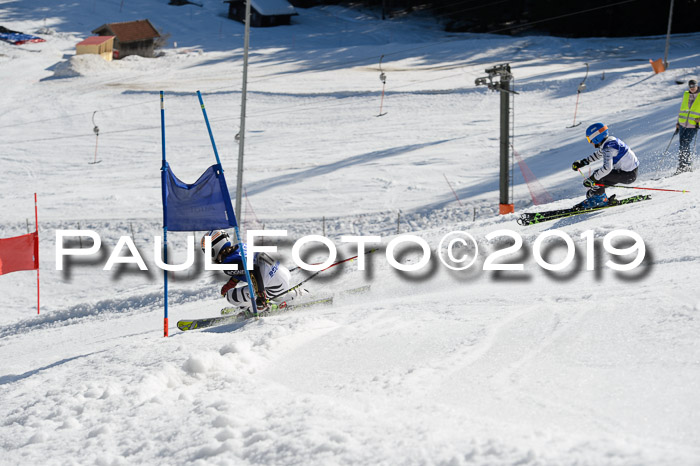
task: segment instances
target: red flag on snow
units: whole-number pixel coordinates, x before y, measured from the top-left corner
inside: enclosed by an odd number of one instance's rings
[[[34,232],[26,235],[3,239],[0,239],[0,275],[23,270],[35,270],[39,268],[38,259],[38,233]]]

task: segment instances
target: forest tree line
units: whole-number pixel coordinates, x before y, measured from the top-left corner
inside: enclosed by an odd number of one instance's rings
[[[420,0],[358,0],[352,1],[330,0],[290,0],[295,6],[302,7],[330,4],[361,5],[374,8],[386,19],[419,11],[427,12],[440,18],[447,31],[458,32],[496,33],[512,35],[525,34],[548,34],[567,37],[612,37],[661,35],[667,32],[671,0],[615,0],[600,2],[576,2],[568,0],[440,0],[436,1]],[[700,0],[673,0],[672,33],[700,32]]]

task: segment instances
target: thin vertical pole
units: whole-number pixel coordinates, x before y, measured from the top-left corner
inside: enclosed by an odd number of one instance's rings
[[[514,148],[513,144],[514,140],[515,114],[515,93],[509,96],[511,100],[510,105],[510,124],[509,147],[509,151],[510,157],[509,161],[510,169],[509,175],[510,193],[510,200],[512,204],[514,201],[514,162],[513,164],[514,156]],[[512,79],[510,85],[511,89],[514,89],[515,86],[514,79]]]
[[[257,316],[258,312],[257,305],[257,297],[252,282],[250,271],[248,270],[246,254],[244,250],[243,245],[242,238],[238,226],[234,226],[234,230],[241,254],[240,254],[244,268],[245,275],[248,280],[248,286],[249,294],[251,298],[251,308],[254,315]],[[257,286],[263,287],[262,282]]]
[[[167,168],[165,144],[164,102],[164,92],[160,91],[161,132],[162,138],[162,166],[161,170],[162,184],[163,214],[163,241],[164,246],[163,257],[164,263],[168,264],[167,251],[167,197],[165,188],[167,176],[166,172]],[[164,337],[169,337],[168,320],[168,271],[164,269]]]
[[[210,139],[213,147],[215,158],[216,158],[217,164],[221,165],[221,163],[215,143],[210,125],[201,93],[198,89],[197,94],[200,104],[204,117]]]
[[[246,106],[247,94],[248,53],[249,49],[250,23],[251,0],[246,0],[244,39],[244,55],[242,83],[241,106],[239,140],[239,149],[235,211],[236,212],[241,212],[241,204],[243,177],[243,163],[244,155],[245,133]]]
[[[668,55],[670,43],[670,38],[672,22],[673,10],[674,0],[671,0],[670,4],[669,15],[667,30],[665,49],[664,58],[664,69],[668,69]]]
[[[244,272],[248,281],[248,286],[253,312],[256,316],[257,314],[256,295],[248,268],[246,255],[244,251],[242,240],[236,218],[236,209],[233,213],[234,225],[234,229],[244,268]],[[221,170],[223,171],[213,135],[200,91],[196,91],[198,96],[205,121],[217,162]],[[238,203],[238,209],[240,209],[240,203]]]
[[[96,157],[97,157],[98,148],[98,144],[99,132],[97,132],[96,135],[96,142],[95,149],[93,165],[97,163]]]
[[[577,97],[575,106],[575,110],[573,122],[572,127],[578,126],[576,124],[577,109],[579,101],[580,93],[580,91],[577,91]]]
[[[448,185],[452,191],[457,201],[460,206],[462,205],[460,200],[457,194],[450,183],[446,176],[446,174],[443,174],[444,177]]]
[[[500,116],[500,204],[505,206],[510,204],[508,188],[509,182],[509,143],[510,131],[509,127],[510,111],[510,76],[501,75],[500,87],[501,91],[500,96],[501,101]]]
[[[379,114],[376,116],[380,117],[386,114],[386,112],[382,113],[383,107],[383,103],[385,92],[386,76],[382,69],[382,61],[384,57],[384,55],[382,55],[379,61],[380,79],[382,82],[382,89],[380,105]]]
[[[382,89],[380,104],[380,108],[378,116],[383,116],[382,109],[383,111],[383,103],[385,92],[385,82],[383,82]]]
[[[40,283],[39,260],[39,248],[38,225],[38,217],[37,196],[34,192],[35,206],[35,234],[36,232],[35,241],[35,249],[34,251],[37,268],[37,314],[40,314]]]
[[[575,108],[574,119],[571,128],[575,127],[577,126],[576,122],[578,103],[579,105],[579,99],[580,95],[586,88],[585,82],[589,73],[589,64],[585,62],[586,68],[586,73],[583,79],[579,85],[577,89],[577,96]],[[604,72],[603,74],[603,80],[604,78]]]

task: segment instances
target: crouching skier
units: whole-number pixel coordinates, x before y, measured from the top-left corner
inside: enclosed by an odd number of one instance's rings
[[[212,261],[217,264],[237,265],[238,270],[224,270],[225,274],[231,277],[221,289],[221,295],[241,312],[253,311],[239,244],[232,243],[228,234],[222,230],[213,230],[205,234],[202,238],[201,244],[203,252],[205,252],[205,237],[211,237],[211,243]],[[268,297],[283,293],[290,288],[289,282],[291,276],[290,271],[279,262],[265,253],[255,253],[253,260],[254,265],[250,275],[254,291],[256,295],[256,304],[257,312],[261,313],[269,310]],[[246,245],[242,242],[243,254],[246,254]]]
[[[576,171],[592,162],[603,159],[603,166],[598,169],[588,178],[583,182],[584,186],[590,188],[586,194],[586,200],[576,206],[584,209],[603,206],[614,203],[614,195],[608,198],[605,191],[605,186],[595,186],[600,183],[609,186],[620,184],[631,184],[636,180],[638,171],[639,161],[632,149],[620,139],[609,135],[608,127],[602,123],[595,123],[586,129],[586,139],[597,149],[593,154],[572,164],[572,169]]]

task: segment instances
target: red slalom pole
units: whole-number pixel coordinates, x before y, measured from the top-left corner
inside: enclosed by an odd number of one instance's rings
[[[609,187],[622,188],[631,189],[648,190],[652,190],[670,192],[675,192],[688,193],[691,191],[685,190],[675,190],[671,189],[653,188],[638,187],[618,185],[607,185],[599,183],[594,184],[597,186],[604,187]]]
[[[443,175],[448,185],[452,191],[459,205],[462,206],[461,202],[457,194],[450,183],[446,176],[447,175],[443,173]]]
[[[40,314],[40,285],[39,262],[39,248],[38,225],[38,216],[37,199],[37,195],[38,194],[34,193],[35,203],[35,249],[34,251],[37,268],[37,314]]]

